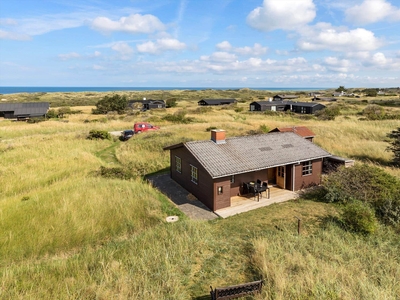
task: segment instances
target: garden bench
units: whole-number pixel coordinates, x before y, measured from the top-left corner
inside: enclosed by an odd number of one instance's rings
[[[255,281],[247,283],[237,285],[218,288],[213,289],[210,285],[211,290],[210,292],[212,300],[234,299],[242,297],[248,295],[261,292],[262,286],[264,282],[263,280],[257,280],[259,281]]]

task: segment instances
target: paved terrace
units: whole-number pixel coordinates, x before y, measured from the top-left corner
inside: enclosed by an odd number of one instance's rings
[[[231,207],[218,210],[215,213],[211,211],[201,202],[172,179],[168,173],[151,176],[147,178],[152,185],[165,195],[186,215],[190,218],[196,220],[212,220],[219,217],[226,218],[238,214],[276,203],[279,203],[298,198],[297,193],[275,187],[270,187],[270,199],[266,198],[265,192],[262,196],[259,201],[251,195],[244,197],[237,196],[231,198]]]

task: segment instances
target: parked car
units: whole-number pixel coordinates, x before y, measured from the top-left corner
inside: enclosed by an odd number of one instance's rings
[[[126,131],[122,131],[120,139],[123,141],[127,141],[128,140],[134,135],[134,131],[132,130],[124,130]]]
[[[156,130],[160,129],[160,128],[149,123],[145,122],[138,122],[140,123],[135,123],[134,126],[133,131],[134,129],[134,133],[139,133],[143,132]]]

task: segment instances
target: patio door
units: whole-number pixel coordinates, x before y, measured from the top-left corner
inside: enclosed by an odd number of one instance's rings
[[[277,172],[276,176],[277,180],[277,186],[281,188],[285,189],[285,182],[286,172],[285,167],[287,166],[281,166],[277,167]]]

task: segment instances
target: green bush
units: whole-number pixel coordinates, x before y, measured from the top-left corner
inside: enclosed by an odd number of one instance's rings
[[[98,170],[98,175],[106,178],[115,179],[125,179],[125,180],[133,178],[133,175],[128,169],[120,167],[110,168],[106,168],[108,167],[101,166],[99,172]]]
[[[323,187],[326,193],[324,199],[330,202],[335,202],[347,204],[356,201],[360,201],[374,208],[377,216],[382,223],[389,225],[400,225],[400,181],[395,177],[376,167],[372,167],[367,165],[357,165],[351,168],[339,168],[339,170],[330,174],[323,182]]]
[[[93,109],[92,112],[94,114],[106,114],[110,111],[115,111],[119,114],[124,113],[127,107],[128,102],[126,96],[121,96],[117,94],[110,97],[111,96],[106,96],[101,100],[96,103],[96,109]]]
[[[172,114],[168,114],[166,115],[161,119],[175,123],[187,124],[193,122],[194,122],[194,118],[190,117],[186,117],[186,113],[188,113],[184,110],[180,110]]]
[[[387,173],[380,168],[371,166],[364,164],[360,164],[350,168],[339,168],[338,171],[332,173],[324,180],[323,185],[327,193],[326,194],[325,199],[330,202],[346,203],[352,200],[360,200],[366,202],[378,204],[383,199],[397,199],[400,194],[400,181],[395,177]]]
[[[168,108],[175,107],[177,106],[177,102],[176,98],[170,98],[166,100],[166,107]]]
[[[373,234],[378,227],[378,222],[375,216],[374,210],[367,204],[360,201],[353,201],[345,206],[343,210],[341,215],[343,223],[346,227],[348,229],[355,232],[359,232],[365,234]]]
[[[102,130],[92,130],[89,132],[89,136],[88,134],[87,139],[93,140],[94,139],[102,139],[102,140],[106,139],[111,140],[111,136],[109,132]]]
[[[318,119],[323,120],[333,120],[338,116],[340,115],[340,107],[336,104],[334,104],[329,106],[324,109],[320,110],[315,113],[315,117],[316,115]]]
[[[372,120],[381,120],[385,118],[385,112],[384,108],[378,105],[374,104],[370,104],[365,107],[365,108],[362,112],[362,113],[367,119]]]

